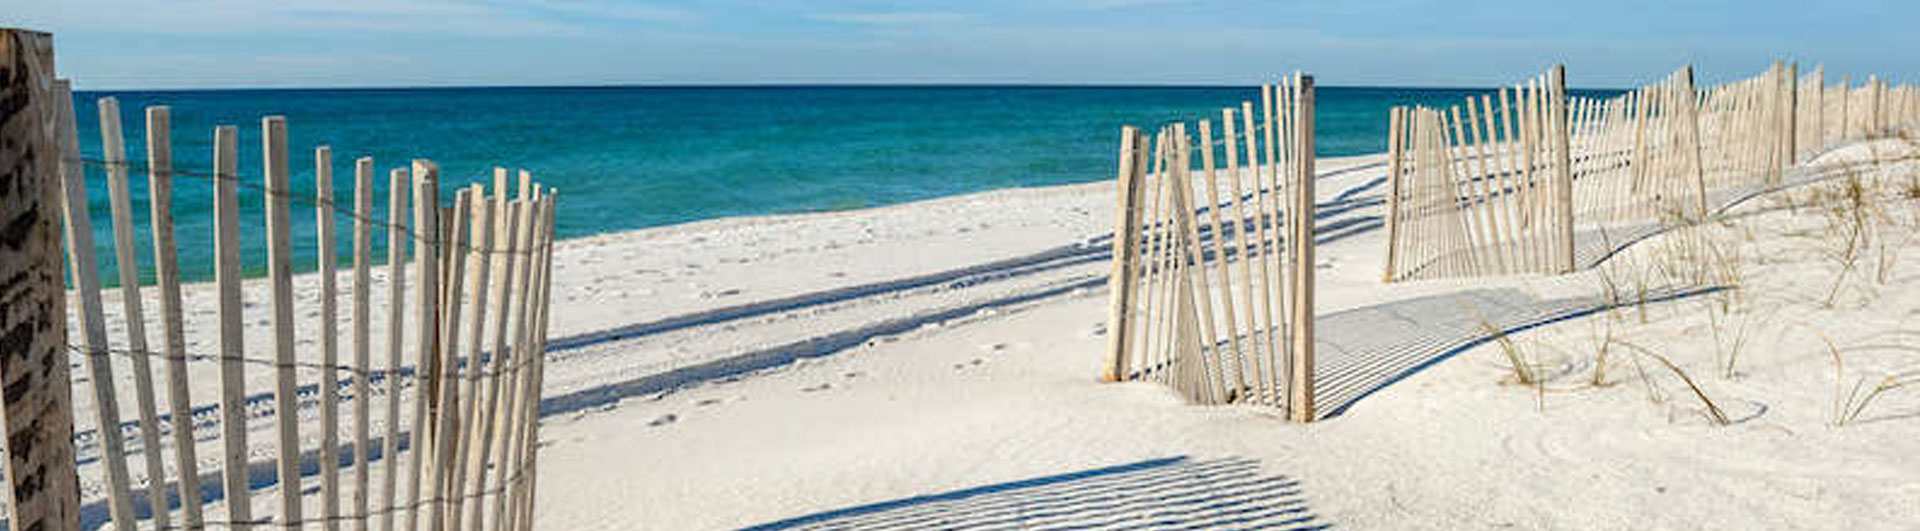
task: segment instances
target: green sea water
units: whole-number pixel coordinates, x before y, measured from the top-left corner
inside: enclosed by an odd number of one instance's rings
[[[97,98],[117,98],[126,130],[141,261],[150,274],[151,244],[145,228],[144,106],[170,105],[176,169],[175,212],[183,274],[191,281],[212,278],[212,227],[210,170],[212,130],[221,123],[240,126],[239,180],[261,184],[260,118],[285,115],[289,126],[293,191],[299,197],[313,197],[314,145],[331,145],[338,199],[351,205],[353,159],[370,155],[376,162],[376,209],[384,219],[386,170],[425,157],[441,165],[444,202],[458,185],[491,180],[491,167],[525,168],[560,193],[557,230],[565,238],[732,216],[856,209],[997,189],[1078,183],[1113,178],[1119,127],[1126,124],[1148,127],[1175,120],[1218,119],[1220,108],[1259,98],[1256,90],[1242,87],[811,86],[803,87],[637,87],[228,90],[76,93],[83,158],[100,158]],[[1389,108],[1407,104],[1451,105],[1481,91],[1450,89],[1321,87],[1317,94],[1316,142],[1321,156],[1383,152]],[[264,215],[259,190],[242,188],[243,257],[250,272],[264,270]],[[88,178],[103,272],[113,271],[104,171],[90,165]],[[298,269],[316,268],[315,216],[310,204],[296,203],[291,217]],[[350,260],[350,220],[342,216],[339,256]]]

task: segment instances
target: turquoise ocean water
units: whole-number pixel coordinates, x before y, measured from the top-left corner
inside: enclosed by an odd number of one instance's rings
[[[384,219],[386,170],[423,157],[440,163],[445,198],[459,185],[489,179],[495,165],[531,169],[540,181],[561,191],[557,230],[563,238],[733,216],[854,209],[1004,188],[1080,183],[1112,178],[1120,125],[1151,126],[1174,120],[1219,119],[1219,109],[1259,96],[1255,89],[1222,87],[644,87],[222,90],[81,92],[76,94],[83,157],[100,157],[97,98],[118,98],[128,145],[141,263],[152,261],[146,226],[144,106],[171,105],[175,168],[184,173],[210,174],[212,130],[218,124],[240,125],[240,179],[261,183],[260,117],[279,114],[288,118],[295,194],[312,197],[315,144],[331,145],[338,201],[351,206],[353,159],[368,155],[376,160],[376,209]],[[1316,139],[1322,157],[1383,152],[1388,113],[1395,104],[1451,105],[1480,90],[1320,87]],[[212,186],[204,179],[181,175],[175,185],[175,211],[183,274],[192,281],[212,278]],[[243,256],[250,273],[264,270],[264,217],[258,192],[242,188]],[[90,166],[88,178],[102,267],[113,268],[104,172]],[[298,269],[315,269],[315,217],[309,205],[296,204],[292,216]],[[339,257],[350,260],[350,220],[340,217]]]

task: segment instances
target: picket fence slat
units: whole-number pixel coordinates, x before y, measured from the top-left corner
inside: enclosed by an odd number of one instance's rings
[[[419,530],[422,480],[425,462],[430,459],[434,434],[429,429],[428,409],[437,379],[438,308],[439,292],[438,285],[439,237],[438,180],[437,167],[425,159],[415,159],[412,163],[412,188],[414,196],[414,263],[416,271],[416,323],[420,326],[416,338],[415,388],[405,508],[406,516],[405,530]]]
[[[434,484],[427,528],[436,531],[446,529],[449,522],[447,507],[454,491],[452,473],[459,438],[456,434],[460,397],[458,393],[460,383],[458,349],[459,326],[464,284],[464,266],[467,253],[460,250],[466,245],[472,190],[463,188],[456,192],[454,204],[443,235],[450,259],[445,263],[448,279],[444,284],[443,316],[435,318],[441,321],[438,361],[434,438],[436,444],[430,477]]]
[[[191,529],[205,525],[192,418],[192,402],[189,380],[177,244],[171,207],[173,181],[170,130],[170,108],[163,106],[151,106],[146,109],[148,167],[149,171],[149,211],[153,234],[155,276],[158,289],[168,387],[170,424],[175,454],[178,496],[180,501],[182,526]]]
[[[411,193],[410,177],[405,168],[395,168],[389,171],[389,212],[386,223],[389,276],[388,305],[388,354],[385,376],[386,413],[384,417],[387,429],[382,460],[385,464],[383,476],[382,531],[392,531],[398,518],[398,478],[402,471],[399,462],[399,443],[402,434],[401,409],[401,383],[404,347],[405,296],[407,248],[403,240],[407,235],[408,198]],[[413,434],[409,447],[417,445],[417,434]]]
[[[277,438],[277,476],[281,505],[279,517],[282,527],[295,527],[302,519],[297,380],[294,368],[296,361],[289,217],[289,170],[285,119],[276,115],[261,119],[265,213],[267,234],[267,269],[271,291],[272,330],[274,339],[275,387],[273,396]]]
[[[315,176],[317,245],[320,314],[319,343],[322,372],[318,389],[321,437],[318,462],[321,476],[321,523],[327,531],[336,531],[339,527],[340,506],[339,463],[339,380],[338,332],[336,230],[331,148],[326,145],[315,148]]]
[[[371,315],[370,308],[371,270],[373,259],[371,246],[373,210],[375,164],[371,157],[362,157],[355,161],[352,303],[352,326],[354,427],[354,522],[356,531],[367,531],[371,526],[371,466],[369,462],[372,452],[370,445],[372,404],[373,398],[371,379],[374,369],[371,354]],[[382,459],[390,459],[391,454],[384,454]]]
[[[494,249],[494,228],[493,202],[488,200],[483,187],[475,183],[468,195],[472,220],[471,248],[469,252],[470,281],[473,294],[472,313],[469,319],[463,394],[466,398],[460,413],[459,424],[465,432],[458,439],[459,451],[453,463],[457,470],[448,516],[450,529],[465,529],[464,523],[478,527],[478,518],[467,519],[466,505],[474,500],[483,489],[485,481],[479,480],[485,461],[475,462],[475,456],[485,457],[477,439],[484,428],[476,424],[485,399],[481,385],[482,376],[490,367],[483,369],[481,362],[485,337],[484,329],[493,261],[489,255]]]
[[[113,244],[122,298],[122,314],[127,334],[126,351],[138,353],[149,352],[135,240],[131,195],[128,189],[128,171],[120,111],[117,99],[108,96],[97,101],[112,228]],[[166,482],[158,425],[157,407],[149,359],[143,355],[128,356],[135,386],[135,396],[144,469],[151,485],[163,486]],[[154,487],[147,496],[151,517],[157,526],[170,527],[169,504],[162,488]]]
[[[92,382],[96,425],[106,456],[105,462],[109,509],[117,529],[132,530],[135,515],[132,503],[123,434],[120,429],[119,407],[110,355],[111,349],[102,303],[84,167],[81,161],[70,82],[56,79],[52,93],[59,107],[56,118],[63,157],[64,198],[63,203],[68,255],[73,285],[79,305],[79,320],[82,330],[80,347]]]

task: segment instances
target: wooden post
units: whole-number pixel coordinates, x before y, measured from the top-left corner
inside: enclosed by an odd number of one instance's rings
[[[1557,236],[1557,270],[1562,273],[1572,272],[1575,268],[1574,257],[1574,221],[1572,211],[1573,197],[1571,167],[1570,132],[1566,107],[1566,82],[1564,65],[1555,65],[1551,71],[1549,96],[1552,100],[1549,106],[1552,131],[1550,132],[1554,150],[1553,203]]]
[[[1851,74],[1842,75],[1841,83],[1839,87],[1840,111],[1838,123],[1839,127],[1838,135],[1835,141],[1836,144],[1845,141],[1848,136],[1848,128],[1850,117],[1850,106],[1852,97],[1851,80]]]
[[[1815,70],[1814,89],[1815,100],[1812,106],[1815,114],[1814,124],[1815,123],[1813,139],[1815,149],[1825,149],[1829,144],[1826,131],[1826,98],[1827,92],[1824,73],[1824,65],[1818,65]]]
[[[322,378],[317,388],[320,402],[321,434],[318,464],[321,480],[322,524],[327,531],[338,530],[340,512],[338,411],[339,407],[338,315],[336,278],[338,237],[336,225],[331,151],[328,146],[318,146],[315,151],[315,173],[317,241],[320,283],[320,321],[319,338]]]
[[[1108,356],[1101,379],[1107,382],[1116,382],[1125,378],[1129,356],[1126,339],[1132,331],[1129,326],[1133,292],[1130,273],[1138,261],[1135,219],[1132,214],[1138,201],[1139,188],[1143,177],[1138,166],[1143,139],[1139,131],[1133,126],[1122,126],[1116,186],[1116,206],[1114,230],[1111,246],[1112,263],[1109,281],[1110,299],[1108,330]]]
[[[1385,225],[1387,237],[1387,253],[1382,282],[1389,283],[1395,281],[1398,267],[1400,231],[1402,178],[1404,150],[1406,107],[1393,107],[1390,112],[1388,151],[1388,172],[1387,176],[1388,192]]]
[[[0,106],[0,197],[0,224],[11,229],[0,232],[0,308],[0,364],[0,379],[7,391],[0,419],[5,431],[5,498],[12,528],[66,531],[79,529],[79,491],[74,449],[65,293],[58,224],[62,167],[52,116],[60,102],[52,91],[54,68],[51,34],[0,27],[0,100],[10,104]]]
[[[1791,62],[1787,67],[1787,73],[1783,85],[1786,100],[1783,105],[1784,113],[1784,158],[1786,165],[1790,166],[1798,162],[1798,121],[1799,99],[1798,95],[1799,77],[1799,68],[1797,62]]]
[[[129,180],[120,110],[116,98],[108,97],[97,101],[111,220],[114,251],[122,299],[122,309],[127,335],[127,350],[138,354],[131,357],[130,362],[135,388],[136,409],[139,422],[145,472],[154,488],[149,489],[148,505],[155,526],[162,529],[170,527],[169,506],[162,486],[166,483],[164,460],[160,458],[159,425],[149,357],[143,354],[149,352],[141,292]]]
[[[1290,412],[1295,422],[1311,422],[1316,418],[1314,341],[1315,233],[1315,148],[1315,85],[1313,76],[1297,76],[1296,89],[1299,95],[1295,100],[1297,121],[1293,132],[1298,146],[1296,161],[1296,204],[1293,209],[1295,233],[1291,239],[1294,245],[1295,278],[1296,284],[1293,288],[1293,328],[1291,402]]]
[[[298,425],[298,386],[294,369],[296,363],[293,314],[292,273],[289,216],[289,169],[285,119],[279,115],[262,118],[262,140],[266,228],[268,232],[267,251],[276,370],[274,400],[276,413],[278,458],[277,467],[281,503],[280,526],[296,529],[302,520],[301,499],[302,495]]]
[[[412,531],[420,529],[418,523],[421,516],[421,480],[426,461],[431,459],[434,434],[430,428],[428,412],[439,380],[438,357],[439,330],[437,326],[439,312],[438,263],[440,257],[439,244],[438,171],[433,162],[423,159],[415,159],[412,164],[414,199],[414,230],[412,234],[417,281],[416,296],[416,324],[420,329],[417,335],[415,374],[415,403],[413,408],[410,459],[406,500],[406,529]]]
[[[385,231],[388,257],[388,294],[387,363],[384,375],[387,406],[385,415],[386,433],[382,455],[384,464],[381,531],[392,531],[400,512],[407,509],[398,503],[398,479],[402,472],[398,459],[399,443],[402,434],[400,381],[404,350],[405,296],[407,249],[405,243],[409,236],[407,215],[411,191],[406,168],[392,168],[389,173],[389,208]],[[416,451],[419,447],[418,433],[412,433],[408,451]]]
[[[1689,64],[1683,68],[1681,79],[1684,97],[1679,103],[1685,106],[1684,120],[1688,129],[1685,133],[1691,144],[1691,170],[1695,178],[1697,190],[1697,207],[1701,221],[1705,220],[1709,215],[1707,194],[1708,190],[1705,181],[1704,156],[1699,127],[1699,105],[1695,85],[1695,76],[1693,67]]]
[[[222,125],[214,130],[214,152],[215,281],[219,299],[218,312],[221,391],[220,402],[222,432],[223,494],[228,506],[228,518],[239,529],[248,529],[252,520],[250,482],[246,465],[248,453],[245,394],[244,331],[245,318],[242,314],[242,297],[237,188],[237,127]]]
[[[356,531],[368,531],[371,526],[371,473],[369,459],[372,454],[370,447],[372,388],[370,378],[372,372],[370,334],[370,292],[372,257],[371,251],[373,208],[373,180],[375,168],[372,157],[361,157],[355,161],[353,236],[352,315],[352,347],[355,371],[353,375],[354,419],[354,460],[355,492],[353,500]]]
[[[492,201],[488,200],[483,185],[473,184],[468,195],[472,204],[468,207],[473,216],[469,263],[472,270],[469,275],[473,297],[466,352],[467,366],[464,398],[459,424],[465,432],[460,438],[460,449],[454,465],[459,470],[455,480],[454,498],[450,500],[449,528],[454,530],[479,526],[478,513],[472,521],[463,520],[466,514],[465,505],[472,504],[477,508],[480,493],[484,492],[483,472],[484,458],[476,462],[475,457],[485,457],[482,448],[486,426],[479,423],[480,409],[489,405],[482,382],[484,373],[496,370],[492,365],[483,366],[481,362],[485,340],[485,324],[495,238],[493,228],[496,224]],[[496,174],[505,170],[496,167]]]
[[[1883,134],[1885,125],[1882,113],[1882,96],[1884,83],[1875,76],[1870,76],[1868,81],[1869,95],[1869,103],[1867,120],[1868,128],[1867,138],[1872,138]]]
[[[80,345],[85,353],[85,361],[95,402],[95,417],[105,456],[102,460],[106,472],[110,516],[117,530],[132,531],[135,527],[137,516],[131,503],[130,480],[120,423],[119,408],[110,358],[110,347],[101,296],[83,160],[79,149],[70,86],[64,79],[53,82],[55,129],[59,143],[64,193],[62,200],[69,264],[80,309],[78,317],[82,330]]]
[[[189,382],[177,243],[171,211],[172,183],[170,127],[170,109],[163,106],[147,107],[147,145],[149,176],[149,210],[153,233],[155,275],[160,292],[159,299],[168,376],[169,410],[175,426],[192,417],[192,402]],[[201,490],[193,429],[172,429],[183,527],[193,530],[204,525]]]

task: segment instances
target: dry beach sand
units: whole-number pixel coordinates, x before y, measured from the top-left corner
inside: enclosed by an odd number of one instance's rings
[[[1897,185],[1920,176],[1920,166],[1906,161],[1863,172],[1875,198],[1872,243],[1845,253],[1841,178],[1753,199],[1714,224],[1656,235],[1594,269],[1558,277],[1525,276],[1380,284],[1382,156],[1319,161],[1321,377],[1327,419],[1294,425],[1263,407],[1191,407],[1154,383],[1097,383],[1105,337],[1107,253],[1113,195],[1110,183],[1000,191],[868,210],[721,220],[565,241],[556,247],[552,332],[543,414],[536,523],[540,529],[908,528],[1436,528],[1812,528],[1900,529],[1920,522],[1920,386],[1887,389],[1854,408],[1884,378],[1920,371],[1920,213]],[[1730,289],[1592,313],[1599,304],[1689,291],[1684,264],[1707,264]],[[1920,154],[1900,141],[1880,141],[1829,152],[1817,164]],[[211,329],[211,285],[188,286],[189,331]],[[214,365],[195,367],[196,398],[213,401]],[[1510,353],[1543,381],[1517,383]],[[1504,341],[1483,338],[1486,324],[1517,329]],[[207,428],[199,455],[214,458],[217,428]],[[268,390],[269,371],[255,370],[249,388]],[[305,302],[317,283],[308,274],[295,287]],[[97,497],[97,466],[81,470]],[[1720,260],[1688,260],[1710,245]],[[265,323],[250,323],[249,337],[266,337]],[[82,460],[99,454],[83,440]]]

